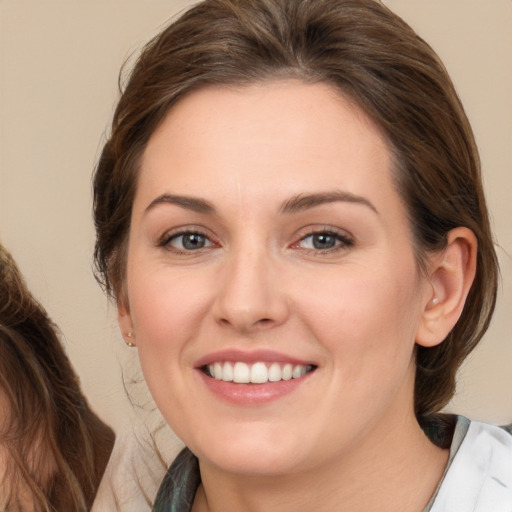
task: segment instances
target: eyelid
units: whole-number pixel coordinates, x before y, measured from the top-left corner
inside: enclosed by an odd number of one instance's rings
[[[321,253],[326,253],[354,246],[355,238],[349,231],[329,225],[319,225],[317,226],[308,226],[299,231],[290,247],[307,251],[311,251]],[[201,226],[193,225],[181,226],[165,231],[163,235],[158,238],[155,245],[176,253],[184,253],[188,254],[206,249],[206,250],[216,246],[220,246],[218,239],[207,229]],[[170,242],[174,239],[189,234],[196,234],[205,237],[209,243],[207,247],[200,248],[195,250],[181,250],[176,247],[172,247]],[[312,249],[299,247],[300,243],[309,237],[320,234],[329,234],[335,237],[339,241],[334,247],[325,249]]]
[[[298,238],[301,239],[316,234],[327,233],[331,233],[346,239],[354,240],[355,237],[351,234],[348,230],[337,227],[330,225],[319,224],[317,225],[312,225],[302,228],[298,233]]]
[[[173,252],[190,254],[192,252],[199,252],[203,249],[207,249],[218,244],[214,236],[207,229],[197,226],[192,225],[190,226],[180,226],[167,231],[157,239],[156,245]],[[196,234],[205,237],[210,243],[207,247],[201,248],[194,251],[190,250],[182,250],[171,246],[171,241],[181,236],[189,235],[190,234]]]
[[[325,226],[311,226],[301,233],[299,235],[298,239],[290,246],[293,248],[302,249],[306,251],[312,251],[320,253],[325,253],[342,249],[353,246],[355,242],[355,237],[345,230],[332,226],[323,225]],[[299,244],[309,237],[322,234],[329,234],[335,236],[340,243],[336,244],[334,247],[326,249],[318,249],[300,248]]]

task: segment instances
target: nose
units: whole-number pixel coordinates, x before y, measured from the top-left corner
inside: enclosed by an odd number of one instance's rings
[[[283,324],[289,316],[289,303],[280,282],[277,266],[264,251],[246,251],[242,253],[232,254],[229,261],[222,270],[222,278],[213,308],[215,320],[222,325],[230,327],[242,333],[249,334],[253,333]]]

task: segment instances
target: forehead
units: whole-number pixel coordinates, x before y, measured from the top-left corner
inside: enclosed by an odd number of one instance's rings
[[[303,193],[303,189],[324,189],[341,188],[345,191],[359,194],[364,185],[369,195],[385,188],[392,188],[390,151],[380,129],[349,99],[327,84],[308,84],[296,81],[278,81],[241,87],[210,87],[191,93],[176,104],[150,139],[143,155],[138,195],[154,195],[162,192],[203,195],[212,191],[212,184],[225,195],[234,192],[248,196],[265,198],[279,183],[283,194]]]

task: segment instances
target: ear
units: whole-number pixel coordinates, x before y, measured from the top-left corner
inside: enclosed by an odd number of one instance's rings
[[[428,265],[428,277],[433,289],[424,300],[424,309],[416,337],[416,343],[421,346],[430,347],[440,344],[454,327],[463,311],[466,299],[474,279],[476,271],[477,240],[474,234],[469,228],[459,227],[448,232],[446,248],[432,256]]]
[[[120,328],[123,338],[126,344],[130,346],[134,346],[135,342],[133,330],[134,330],[129,308],[126,300],[117,299],[118,320],[118,324]]]

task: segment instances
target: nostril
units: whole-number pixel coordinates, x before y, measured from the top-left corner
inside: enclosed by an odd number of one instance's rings
[[[269,329],[276,325],[276,321],[274,319],[270,318],[264,318],[257,320],[253,325],[253,329],[256,331],[261,331]]]
[[[260,326],[260,327],[271,324],[273,322],[271,318],[260,318],[260,319],[255,321],[253,324],[255,326]]]
[[[232,326],[236,327],[240,329],[263,328],[267,327],[273,324],[275,322],[270,318],[262,318],[258,320],[252,322],[248,321],[243,323],[243,325],[236,322],[237,321],[232,321],[228,318],[220,318],[219,321],[222,325],[227,326]]]

